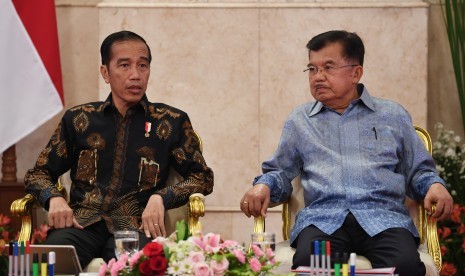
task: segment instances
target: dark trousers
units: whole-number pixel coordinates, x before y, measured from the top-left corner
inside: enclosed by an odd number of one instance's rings
[[[343,252],[352,253],[365,256],[371,263],[373,268],[392,267],[396,267],[396,273],[402,276],[406,276],[425,275],[426,269],[422,261],[417,250],[418,246],[418,239],[413,236],[408,230],[401,228],[394,228],[386,230],[377,235],[370,237],[363,229],[352,214],[349,212],[342,226],[337,231],[330,235],[324,233],[314,226],[306,227],[299,235],[292,245],[296,250],[293,260],[293,268],[310,265],[310,242],[323,240],[331,242],[331,253],[333,258],[335,252],[341,252],[341,258]]]
[[[114,242],[114,236],[109,232],[104,220],[100,221],[87,227],[82,230],[74,228],[66,228],[49,230],[45,244],[54,245],[72,245],[75,247],[81,266],[83,269],[91,262],[93,258],[103,258],[107,262],[113,258],[116,258],[114,250],[115,247]],[[139,248],[143,248],[145,244],[151,241],[144,234],[139,232]]]

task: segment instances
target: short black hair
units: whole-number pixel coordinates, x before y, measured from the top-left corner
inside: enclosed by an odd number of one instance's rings
[[[143,42],[147,47],[148,51],[148,54],[149,64],[152,60],[151,52],[150,48],[144,39],[139,35],[133,32],[129,31],[120,31],[111,34],[105,38],[100,47],[101,59],[102,65],[106,65],[107,66],[111,59],[111,48],[114,43],[120,41],[138,40]]]
[[[355,33],[349,32],[342,30],[334,30],[332,31],[324,32],[314,37],[308,42],[306,47],[310,51],[317,51],[325,47],[329,44],[334,43],[338,43],[342,45],[343,49],[343,54],[344,58],[357,61],[361,65],[363,66],[365,49],[361,38]]]

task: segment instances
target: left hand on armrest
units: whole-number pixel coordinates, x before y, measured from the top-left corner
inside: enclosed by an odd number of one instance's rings
[[[442,184],[438,183],[434,183],[429,189],[425,197],[424,202],[424,207],[431,215],[439,220],[443,220],[449,218],[452,212],[453,208],[453,200],[451,196],[447,190]],[[436,205],[435,212],[431,214],[431,205],[435,203]]]
[[[157,236],[161,236],[166,237],[166,231],[164,223],[164,216],[165,210],[164,206],[163,201],[160,195],[156,194],[150,197],[145,209],[142,215],[142,224],[140,229],[143,229],[145,234],[147,238],[156,238]]]

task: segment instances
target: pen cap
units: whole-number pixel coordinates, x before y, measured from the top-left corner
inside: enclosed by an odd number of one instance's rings
[[[330,241],[326,241],[326,255],[331,256]]]
[[[38,253],[33,253],[33,263],[38,263],[39,262],[39,258]]]
[[[344,252],[343,255],[342,262],[343,264],[347,264],[349,260],[349,258],[348,253]]]
[[[323,239],[323,241],[321,241],[321,255],[326,255],[326,243]]]
[[[47,263],[47,254],[46,253],[42,253],[41,258],[41,263]]]
[[[338,252],[337,251],[334,255],[334,263],[340,263],[340,253]]]
[[[18,243],[16,242],[14,242],[14,255],[16,255],[17,256],[19,252],[18,251]]]
[[[30,254],[30,241],[28,241],[30,240],[26,241],[26,254]]]
[[[319,255],[320,253],[320,248],[319,241],[314,241],[314,248],[315,252],[314,253],[315,255]]]
[[[356,253],[351,253],[350,256],[350,264],[351,266],[355,266],[356,257]]]
[[[11,240],[9,243],[9,255],[13,255],[14,253],[14,244]]]
[[[55,264],[55,259],[56,255],[55,257],[55,252],[51,251],[52,252],[49,252],[48,260],[48,264]]]
[[[24,255],[25,252],[24,241],[21,241],[20,244],[20,254],[23,255]]]

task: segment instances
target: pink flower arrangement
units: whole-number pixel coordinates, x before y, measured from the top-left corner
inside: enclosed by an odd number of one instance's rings
[[[235,241],[230,240],[222,241],[219,235],[211,233],[204,235],[187,237],[189,238],[180,240],[176,232],[167,238],[159,237],[148,244],[140,251],[129,258],[123,256],[117,261],[113,259],[108,264],[104,264],[99,271],[101,276],[157,275],[184,275],[207,276],[217,276],[226,275],[230,276],[241,275],[258,275],[263,272],[268,273],[274,268],[279,265],[275,260],[273,251],[269,248],[264,251],[257,246],[253,245],[250,250],[246,250],[242,245]]]

